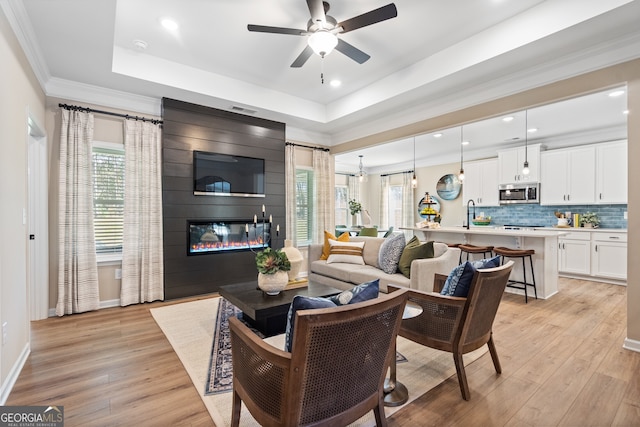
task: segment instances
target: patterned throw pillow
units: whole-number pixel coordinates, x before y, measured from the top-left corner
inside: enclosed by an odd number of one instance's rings
[[[329,299],[320,297],[312,297],[297,295],[294,298],[290,306],[287,318],[287,323],[285,335],[285,351],[291,352],[292,342],[293,336],[295,315],[298,310],[314,309],[319,308],[327,308],[336,307],[336,304]]]
[[[354,287],[351,289],[329,298],[333,303],[339,306],[344,305],[357,303],[377,298],[379,294],[379,278],[371,281],[363,283]]]
[[[394,274],[397,270],[399,261],[406,243],[405,238],[403,233],[398,233],[392,235],[385,239],[380,248],[378,256],[378,265],[386,274]]]
[[[363,257],[363,249],[366,242],[340,242],[329,238],[330,251],[327,260],[327,264],[334,263],[345,263],[363,265],[365,264]]]
[[[321,260],[325,260],[328,258],[330,250],[329,240],[331,239],[343,242],[348,242],[350,237],[349,233],[343,233],[338,237],[327,231],[324,231],[324,243],[322,253],[319,259]]]
[[[498,256],[492,258],[472,261],[468,261],[454,268],[446,280],[441,293],[443,295],[466,297],[470,288],[471,283],[474,274],[477,269],[482,269],[498,267],[500,264],[500,257]]]

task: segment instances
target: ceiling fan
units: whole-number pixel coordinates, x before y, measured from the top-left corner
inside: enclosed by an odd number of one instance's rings
[[[339,22],[327,13],[330,7],[328,2],[320,0],[306,0],[311,16],[306,30],[248,24],[248,30],[254,32],[272,33],[304,36],[308,36],[308,42],[305,48],[290,66],[294,68],[299,68],[315,53],[322,57],[330,53],[334,48],[360,64],[366,62],[370,56],[352,45],[337,37],[337,34],[341,34],[396,17],[397,11],[395,4],[391,3],[387,5],[346,20]]]

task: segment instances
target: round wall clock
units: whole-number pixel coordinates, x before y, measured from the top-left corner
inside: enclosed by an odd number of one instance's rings
[[[459,196],[461,188],[461,183],[456,174],[448,174],[441,177],[436,185],[436,189],[439,196],[444,200],[454,200]]]

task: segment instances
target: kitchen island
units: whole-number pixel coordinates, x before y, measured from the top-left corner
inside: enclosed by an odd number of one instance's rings
[[[412,231],[420,240],[427,241],[432,240],[451,244],[455,243],[459,244],[463,243],[481,246],[501,246],[516,249],[532,249],[536,251],[533,257],[534,269],[538,298],[546,299],[558,292],[558,237],[568,233],[562,229],[557,230],[536,228],[506,229],[502,227],[482,226],[472,226],[468,229],[462,226],[457,227],[443,227],[435,229],[425,228],[404,228]],[[517,280],[522,280],[523,275],[522,268],[522,261],[515,259],[511,277]],[[507,287],[508,292],[524,294],[522,290]],[[527,275],[530,280],[530,274],[527,266]]]

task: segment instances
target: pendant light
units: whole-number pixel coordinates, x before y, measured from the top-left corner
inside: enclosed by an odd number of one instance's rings
[[[412,184],[412,188],[417,188],[416,166],[416,146],[415,137],[414,135],[413,142],[413,149],[414,153],[413,160],[413,175],[411,183]]]
[[[465,177],[464,173],[463,162],[463,148],[464,144],[463,133],[463,126],[461,126],[460,129],[461,136],[460,141],[460,150],[461,156],[460,165],[460,169],[458,177],[459,181],[463,181]]]
[[[360,160],[359,163],[359,170],[357,174],[355,175],[357,176],[359,181],[363,183],[366,173],[364,170],[362,161],[363,155],[359,155]]]
[[[525,110],[525,159],[522,171],[523,175],[528,175],[530,172],[528,160],[528,110]]]

